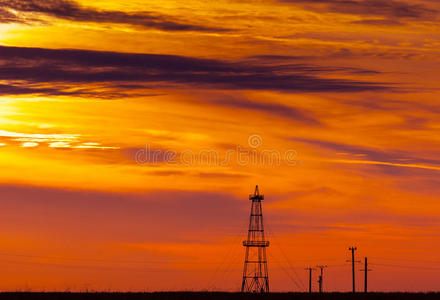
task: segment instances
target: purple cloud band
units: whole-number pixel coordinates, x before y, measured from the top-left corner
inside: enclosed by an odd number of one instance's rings
[[[132,13],[120,11],[99,10],[83,7],[73,1],[65,0],[0,0],[1,9],[0,10],[0,23],[28,23],[29,19],[25,14],[33,14],[32,21],[43,20],[36,18],[35,14],[46,15],[52,17],[73,21],[84,22],[104,23],[123,24],[167,31],[188,31],[211,32],[218,32],[229,31],[229,29],[212,27],[193,24],[183,21],[178,21],[168,16],[162,15],[158,13],[146,11]],[[9,11],[11,9],[19,13],[15,15]]]
[[[319,75],[331,73],[357,73],[368,72],[368,70],[353,70],[353,68],[331,68],[307,64],[272,64],[252,63],[247,61],[231,62],[219,60],[170,55],[150,54],[140,54],[78,50],[55,50],[51,49],[11,47],[0,46],[0,79],[10,84],[10,92],[16,95],[21,88],[25,94],[33,92],[55,94],[66,94],[66,86],[94,83],[108,84],[114,89],[118,86],[126,86],[130,88],[120,88],[117,92],[127,92],[149,88],[153,85],[160,84],[177,85],[192,88],[208,88],[234,90],[240,89],[247,90],[271,90],[285,92],[357,92],[389,89],[391,86],[378,82],[371,82],[345,79],[325,78]],[[7,95],[7,88],[3,85],[2,93]],[[50,90],[40,90],[49,86]],[[67,89],[71,94],[73,89]]]

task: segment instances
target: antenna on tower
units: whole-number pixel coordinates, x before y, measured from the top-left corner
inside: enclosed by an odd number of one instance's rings
[[[252,202],[251,207],[249,227],[247,239],[243,242],[243,246],[246,248],[241,292],[265,293],[269,292],[269,286],[267,262],[266,249],[269,245],[269,242],[265,240],[263,223],[263,219],[261,202],[264,198],[264,196],[260,195],[258,185],[255,188],[254,194],[249,195],[249,198]]]

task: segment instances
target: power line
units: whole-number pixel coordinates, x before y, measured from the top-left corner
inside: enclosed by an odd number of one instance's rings
[[[434,264],[440,264],[440,261],[423,260],[409,259],[388,258],[380,257],[370,257],[376,260],[390,261],[405,262],[427,263]]]
[[[266,224],[267,229],[269,234],[272,235],[272,244],[275,244],[280,251],[282,255],[286,261],[289,269],[292,270],[295,275],[297,279],[295,281],[297,280],[300,284],[301,285],[300,289],[303,290],[305,289],[305,285],[301,278],[301,276],[299,276],[295,269],[291,264],[287,256],[281,246],[276,242],[278,238],[275,234],[270,225],[268,224]]]
[[[413,269],[434,270],[440,270],[440,267],[437,268],[433,267],[414,266],[406,265],[388,264],[375,263],[371,263],[371,265],[380,266],[392,267],[403,268]]]
[[[327,268],[341,267],[345,267],[349,266],[345,263],[343,264],[339,264],[327,265]]]
[[[220,269],[225,264],[229,265],[231,262],[230,258],[233,258],[235,263],[235,257],[238,255],[236,250],[240,248],[235,244],[231,244],[232,247],[230,248],[222,261],[190,261],[168,260],[138,260],[140,261],[132,260],[119,260],[87,258],[70,257],[50,256],[31,255],[19,254],[14,254],[0,253],[0,256],[19,257],[27,258],[50,259],[56,259],[70,261],[90,262],[109,263],[121,263],[125,264],[129,263],[136,264],[161,264],[168,263],[189,264],[193,265],[195,263],[206,264],[219,265]],[[15,262],[23,264],[30,263],[40,263],[35,261],[16,261],[0,260],[4,262]],[[286,264],[281,261],[276,260],[274,256],[275,262],[271,262],[271,264],[276,265]],[[299,266],[291,266],[292,270],[302,268]],[[338,266],[336,265],[329,265],[329,267]],[[47,262],[46,264],[55,264],[53,263]],[[235,239],[239,240],[240,236]],[[46,263],[44,262],[40,262],[41,264]]]
[[[280,265],[281,269],[285,272],[287,276],[294,284],[299,290],[303,290],[304,288],[304,286],[300,286],[293,276],[291,276],[291,275],[279,260],[278,262],[273,255],[272,256],[271,252],[268,252],[270,257],[271,257],[271,260],[276,260]]]
[[[6,260],[0,260],[0,263],[8,263],[26,265],[39,265],[55,267],[63,268],[94,269],[106,269],[123,270],[138,271],[136,272],[149,271],[155,272],[162,271],[168,271],[170,270],[165,270],[162,268],[146,268],[143,266],[138,268],[128,267],[103,266],[90,266],[82,265],[62,264],[58,263],[40,262],[29,262]]]
[[[246,231],[246,227],[247,221],[243,221],[242,226],[240,226],[241,230],[239,235],[234,237],[231,243],[231,246],[214,272],[211,278],[208,282],[208,289],[210,288],[215,289],[215,284],[218,278],[219,277],[217,277],[222,268],[225,267],[225,268],[226,269],[222,271],[224,272],[228,267],[228,262],[231,263],[231,261],[235,258],[234,254],[236,250],[240,248],[238,242],[244,235]],[[231,257],[229,261],[228,260],[229,257]]]
[[[158,263],[177,262],[179,261],[174,260],[144,260],[140,261],[126,260],[115,260],[109,259],[87,258],[70,257],[50,256],[29,255],[23,254],[16,254],[0,253],[0,257],[1,256],[22,257],[29,258],[52,259],[76,261],[93,262],[119,263],[136,263],[140,264],[145,263]],[[190,263],[194,263],[192,262],[187,262]]]

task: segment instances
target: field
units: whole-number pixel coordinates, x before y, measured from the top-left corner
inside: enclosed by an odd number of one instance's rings
[[[67,292],[61,293],[43,292],[45,293],[35,292],[6,292],[0,294],[0,299],[5,300],[69,300],[139,300],[143,299],[148,300],[166,300],[170,299],[183,300],[190,300],[233,299],[265,299],[276,300],[299,299],[326,299],[330,300],[337,299],[372,299],[376,300],[381,299],[439,299],[440,293],[370,293],[366,294],[362,293],[353,294],[349,293],[327,293],[319,294],[315,293],[311,294],[305,293],[283,293],[255,294],[228,293],[216,292],[165,292],[143,293],[73,293]]]

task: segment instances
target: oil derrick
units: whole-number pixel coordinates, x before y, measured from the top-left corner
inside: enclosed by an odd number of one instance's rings
[[[269,292],[268,268],[267,267],[266,249],[269,245],[269,242],[265,240],[263,222],[263,218],[261,202],[265,197],[259,193],[258,186],[256,186],[254,194],[249,196],[249,200],[252,200],[247,240],[243,241],[243,245],[246,249],[245,256],[243,275],[241,292],[265,293]]]

